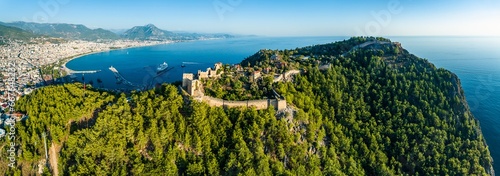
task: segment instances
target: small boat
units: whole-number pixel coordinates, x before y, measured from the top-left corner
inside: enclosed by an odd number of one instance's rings
[[[167,69],[168,67],[168,65],[165,61],[164,63],[159,65],[157,69],[157,73],[161,72]]]
[[[117,69],[112,66],[110,66],[109,69],[111,71],[117,73],[119,71],[115,70]]]

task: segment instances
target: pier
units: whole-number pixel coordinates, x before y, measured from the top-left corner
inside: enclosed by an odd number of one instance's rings
[[[69,73],[72,74],[81,74],[92,73],[96,73],[102,71],[100,70],[92,70],[82,71],[78,71],[70,70]]]
[[[111,67],[110,65],[109,70],[112,71],[117,81],[117,84],[121,84],[122,83],[129,86],[133,86],[135,85],[131,82],[127,80],[119,73],[117,69],[112,66]]]
[[[173,69],[175,68],[173,67],[169,67],[164,70],[155,73],[155,72],[151,70],[146,70],[150,73],[149,78],[152,78],[151,82],[149,84],[139,85],[133,83],[124,78],[115,67],[111,66],[110,65],[109,69],[114,75],[117,81],[116,84],[123,84],[128,86],[135,87],[142,89],[147,89],[154,85],[154,80],[160,76],[168,72]],[[148,68],[150,67],[145,67]]]
[[[72,70],[66,67],[65,64],[62,66],[64,70],[65,70],[68,75],[75,74],[90,74],[99,72],[102,70],[92,70],[78,71]]]

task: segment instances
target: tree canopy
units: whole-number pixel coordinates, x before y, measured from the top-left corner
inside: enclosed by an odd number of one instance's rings
[[[16,109],[29,115],[28,119],[17,124],[17,168],[0,168],[1,174],[35,174],[38,170],[38,164],[45,156],[41,132],[48,132],[48,142],[60,145],[58,156],[58,172],[66,175],[289,175],[491,175],[492,160],[477,121],[469,111],[457,76],[409,53],[386,39],[374,38],[353,38],[346,41],[285,51],[295,55],[312,56],[306,60],[287,56],[282,58],[305,71],[295,76],[294,81],[273,83],[273,87],[286,98],[289,106],[285,111],[276,112],[273,108],[258,110],[251,108],[229,108],[211,107],[204,103],[184,99],[174,85],[166,84],[152,90],[127,94],[115,94],[89,89],[84,93],[81,84],[66,84],[42,88],[20,99],[16,105]],[[264,65],[269,55],[261,54],[249,57],[244,63],[259,62]],[[352,50],[350,49],[370,40],[390,42]],[[5,152],[8,140],[4,138],[0,141]],[[320,64],[332,64],[328,69],[319,69]],[[7,163],[4,151],[0,162]]]

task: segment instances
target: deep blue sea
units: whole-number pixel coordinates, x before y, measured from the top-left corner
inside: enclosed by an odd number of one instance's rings
[[[350,38],[348,37],[249,37],[229,39],[187,42],[128,49],[116,50],[88,55],[78,58],[67,63],[67,67],[74,70],[103,70],[97,74],[85,74],[85,81],[93,80],[95,88],[99,77],[102,80],[105,88],[125,88],[126,86],[116,84],[115,78],[108,68],[112,65],[128,80],[137,85],[149,85],[159,82],[171,82],[180,80],[183,72],[196,72],[200,69],[205,69],[217,62],[235,64],[262,49],[292,49],[305,46],[328,43]],[[438,67],[443,67],[457,74],[461,80],[470,107],[474,115],[478,119],[494,160],[494,168],[500,171],[500,37],[391,37],[387,37],[394,41],[401,42],[403,47],[417,56],[427,59]],[[156,78],[155,70],[157,65],[167,61],[172,70]],[[187,67],[181,68],[183,61]]]
[[[122,88],[137,89],[137,87],[128,87],[124,85],[117,85],[113,74],[108,68],[111,66],[115,67],[127,80],[137,85],[149,85],[160,82],[171,82],[181,80],[183,72],[190,72],[195,73],[200,69],[205,70],[209,67],[213,67],[215,62],[219,62],[231,64],[237,64],[247,57],[253,55],[261,49],[294,49],[298,47],[334,42],[340,40],[347,39],[350,37],[292,37],[284,38],[262,37],[250,37],[246,38],[239,38],[219,40],[212,40],[185,42],[144,47],[116,50],[88,55],[79,58],[71,61],[65,65],[72,70],[103,70],[95,74],[85,74],[85,81],[93,80],[95,84],[97,78],[102,79],[104,88]],[[157,66],[166,61],[172,69],[159,77],[155,77]],[[180,67],[184,61],[185,68]],[[78,79],[81,79],[81,75],[78,75]]]

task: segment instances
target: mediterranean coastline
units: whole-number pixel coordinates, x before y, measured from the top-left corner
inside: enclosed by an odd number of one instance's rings
[[[403,46],[419,56],[426,58],[438,67],[445,68],[457,74],[461,81],[468,103],[473,114],[480,122],[483,133],[490,148],[493,159],[500,160],[500,153],[496,149],[500,148],[500,127],[500,121],[497,117],[500,112],[500,94],[495,93],[500,89],[500,78],[492,76],[500,74],[498,68],[500,53],[493,47],[498,45],[498,38],[464,37],[392,37],[393,41],[401,42]],[[218,62],[227,63],[231,65],[240,63],[243,59],[253,54],[261,48],[278,49],[290,49],[298,47],[343,40],[348,37],[312,37],[276,38],[254,37],[250,38],[229,39],[214,41],[198,41],[182,43],[176,43],[166,46],[160,46],[145,47],[138,50],[130,51],[130,55],[138,53],[138,56],[130,56],[129,60],[147,55],[151,58],[143,65],[154,65],[162,62],[167,58],[168,64],[177,67],[166,77],[162,77],[163,82],[172,82],[181,80],[183,73],[195,73],[199,70],[204,70]],[[85,59],[82,58],[74,61],[75,68],[86,68],[98,64],[103,60],[109,60],[112,65],[121,63],[127,51],[101,55],[97,54]],[[146,74],[142,68],[131,65],[127,67],[121,66],[124,75],[137,83],[141,83]],[[104,72],[99,75],[87,75],[95,80],[99,77],[105,81],[104,85],[114,89],[115,83],[114,78],[110,72]],[[182,70],[178,68],[183,61],[200,63],[195,65],[188,65]],[[494,162],[494,167],[499,168],[498,162]],[[229,52],[226,48],[233,48]],[[107,74],[109,80],[105,80]],[[484,51],[480,53],[474,51]]]
[[[78,83],[50,86],[39,91],[58,92],[53,89],[70,89],[62,92],[78,101],[96,100],[96,96],[121,96],[110,100],[112,104],[118,104],[122,107],[131,106],[133,111],[149,109],[144,106],[158,106],[159,110],[178,105],[168,104],[175,97],[177,104],[186,108],[201,108],[218,109],[222,113],[241,110],[245,112],[266,112],[281,123],[298,124],[305,120],[314,121],[312,112],[319,112],[318,117],[328,119],[323,121],[347,130],[354,134],[360,131],[343,120],[348,119],[356,123],[365,123],[363,118],[373,121],[372,125],[363,124],[370,128],[374,125],[379,127],[392,126],[396,119],[407,120],[400,126],[393,126],[388,129],[405,128],[417,131],[435,123],[446,124],[452,132],[456,128],[466,128],[467,133],[459,134],[461,138],[471,140],[471,145],[479,146],[465,149],[466,152],[459,153],[442,148],[422,153],[435,152],[432,156],[445,153],[444,157],[456,157],[460,160],[469,161],[478,169],[470,172],[490,174],[494,173],[489,152],[482,136],[487,134],[486,130],[481,133],[474,117],[481,118],[470,113],[464,100],[465,96],[461,90],[460,82],[464,83],[464,75],[459,83],[455,74],[444,69],[439,69],[429,62],[409,53],[401,46],[413,44],[405,38],[392,41],[384,38],[371,38],[353,37],[348,40],[325,38],[321,39],[315,38],[313,46],[302,43],[295,43],[299,46],[278,46],[286,49],[254,49],[253,46],[268,48],[275,48],[264,43],[278,39],[258,38],[237,39],[214,41],[201,41],[133,48],[86,55],[74,60],[67,65],[75,70],[104,69],[97,74],[85,74],[85,79],[77,80],[89,84],[93,81],[101,79],[106,85],[98,84],[92,87],[100,86],[115,90],[112,86],[120,84],[106,68],[111,65],[119,69],[121,74],[136,85],[144,84],[154,80],[159,84],[154,88],[143,91],[127,91],[123,94],[109,91],[97,91]],[[317,97],[338,109],[347,108],[342,103],[358,106],[361,110],[365,106],[354,101],[371,100],[379,95],[385,96],[390,107],[397,107],[394,103],[404,106],[411,106],[414,112],[406,113],[402,107],[399,115],[390,116],[398,112],[391,112],[384,116],[394,120],[384,121],[367,110],[360,116],[348,116],[335,110],[337,118],[330,116],[330,110],[313,110],[322,106]],[[420,149],[427,145],[459,149],[448,143],[443,130],[437,125],[435,132],[423,134],[427,142],[416,144]],[[405,139],[396,136],[408,136],[413,141],[421,138],[412,133],[406,134],[396,129],[391,137],[381,132],[383,143],[389,145],[406,143]],[[388,86],[371,79],[368,84],[360,84],[364,79],[359,75],[352,78],[355,72],[371,68],[373,70],[362,74],[376,75],[383,79],[397,78],[397,83],[387,82]],[[436,112],[425,102],[436,103],[429,94],[418,94],[427,91],[437,91],[438,98],[449,103]],[[387,157],[394,158],[404,152],[413,151],[411,144],[409,149],[397,147],[393,150],[384,148],[380,148]],[[411,98],[403,98],[404,103],[393,101],[392,95],[380,93],[372,94],[368,91],[390,92],[394,90],[406,90],[398,93]],[[172,70],[169,74],[158,76],[155,65],[162,62],[168,62]],[[405,165],[415,162],[430,164],[423,158],[418,160],[409,158],[409,161],[399,161],[392,159],[383,162],[399,162]],[[296,133],[305,129],[305,135],[310,129],[297,126],[280,130]],[[319,147],[335,145],[339,148],[351,145],[335,144],[326,144],[322,137],[317,142]],[[363,60],[363,54],[381,54],[384,59],[372,55],[370,60]],[[468,157],[467,153],[479,153],[480,162],[473,161],[474,157]],[[459,124],[472,124],[472,126],[454,127],[456,120],[465,122]],[[114,111],[118,106],[105,106],[105,113]],[[174,81],[182,78],[182,83],[164,84],[170,78]],[[445,59],[449,57],[445,55],[433,55],[430,59]],[[290,38],[281,38],[278,43],[293,43]],[[197,118],[199,112],[180,116]],[[436,134],[445,141],[431,140]],[[175,144],[184,152],[185,143]],[[371,108],[380,104],[367,101]],[[470,101],[469,91],[463,86],[464,91]],[[98,123],[102,123],[103,116],[97,115]],[[478,138],[463,136],[468,134],[477,135]],[[366,157],[357,154],[360,162]],[[386,70],[388,75],[381,74],[379,70]],[[337,45],[343,50],[330,49]],[[433,74],[440,81],[432,81]],[[428,86],[418,87],[417,82]],[[446,163],[455,160],[441,159]],[[354,69],[349,62],[356,62]],[[151,98],[158,97],[150,100],[142,98],[147,96]],[[304,141],[313,140],[304,136]],[[65,147],[74,142],[65,142]],[[370,62],[367,68],[363,62]],[[345,73],[339,73],[340,69],[344,69]],[[412,96],[421,100],[416,102]],[[413,73],[420,75],[412,78]],[[30,102],[21,99],[21,103]],[[381,122],[373,122],[376,118]],[[418,71],[427,69],[429,72]],[[342,94],[350,97],[337,96]],[[351,93],[357,90],[361,93]],[[454,94],[458,96],[443,96]],[[148,114],[142,111],[138,114]],[[409,81],[414,79],[422,81]],[[450,141],[456,143],[461,141]]]
[[[0,175],[315,175],[494,175],[500,168],[500,27],[500,1],[461,1],[447,2],[399,0],[379,1],[341,1],[301,2],[214,0],[194,3],[190,1],[81,1],[42,0],[31,2],[6,0],[0,2],[0,51],[0,165]]]

